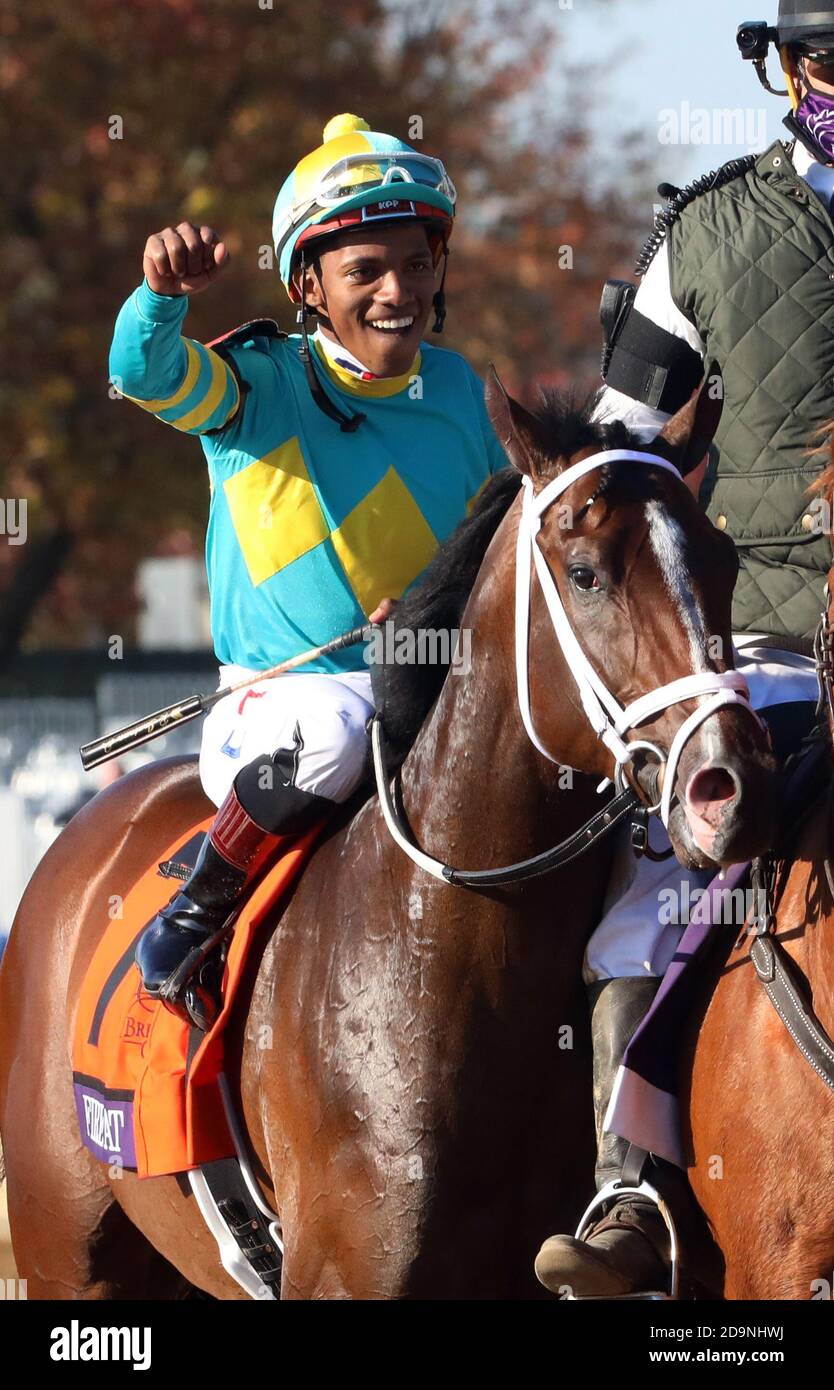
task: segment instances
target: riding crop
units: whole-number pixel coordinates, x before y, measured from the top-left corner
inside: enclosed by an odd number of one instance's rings
[[[266,670],[207,695],[192,695],[116,731],[98,738],[79,748],[84,770],[90,770],[177,727],[190,721],[207,712],[217,703],[233,692],[286,672],[321,656],[329,655],[370,638],[373,630],[373,623],[357,627],[317,647],[312,648]]]

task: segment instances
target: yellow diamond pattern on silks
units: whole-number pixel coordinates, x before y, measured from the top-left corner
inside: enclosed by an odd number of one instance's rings
[[[359,604],[367,617],[384,597],[399,598],[407,587],[428,565],[438,548],[438,542],[414,498],[392,466],[378,483],[331,534],[331,541]]]
[[[223,487],[237,536],[252,583],[257,587],[326,539],[329,533],[329,528],[318,501],[303,458],[298,438],[295,436],[260,459],[254,461],[223,483]]]

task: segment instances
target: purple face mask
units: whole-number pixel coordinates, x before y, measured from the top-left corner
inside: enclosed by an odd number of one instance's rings
[[[834,163],[834,96],[810,90],[805,95],[795,112],[795,119],[819,150],[822,156],[827,162]]]

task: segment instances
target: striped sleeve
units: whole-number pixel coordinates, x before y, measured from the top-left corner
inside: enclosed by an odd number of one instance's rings
[[[197,435],[222,428],[234,418],[240,402],[238,382],[228,363],[216,352],[191,339],[182,337],[180,331],[188,306],[188,296],[161,296],[152,291],[145,281],[124,304],[117,319],[110,355],[110,378],[121,394],[181,432]]]

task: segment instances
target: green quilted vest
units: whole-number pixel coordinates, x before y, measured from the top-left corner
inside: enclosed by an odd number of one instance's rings
[[[806,489],[828,461],[827,451],[808,456],[820,443],[819,429],[834,417],[834,224],[822,202],[794,170],[786,147],[779,141],[743,172],[721,186],[700,193],[674,214],[668,228],[672,295],[677,305],[698,330],[706,346],[706,361],[717,360],[723,372],[725,396],[722,418],[702,497],[711,520],[735,540],[741,565],[733,606],[734,630],[811,637],[822,609],[824,583],[832,559],[831,536],[821,530],[818,506],[812,513]]]

